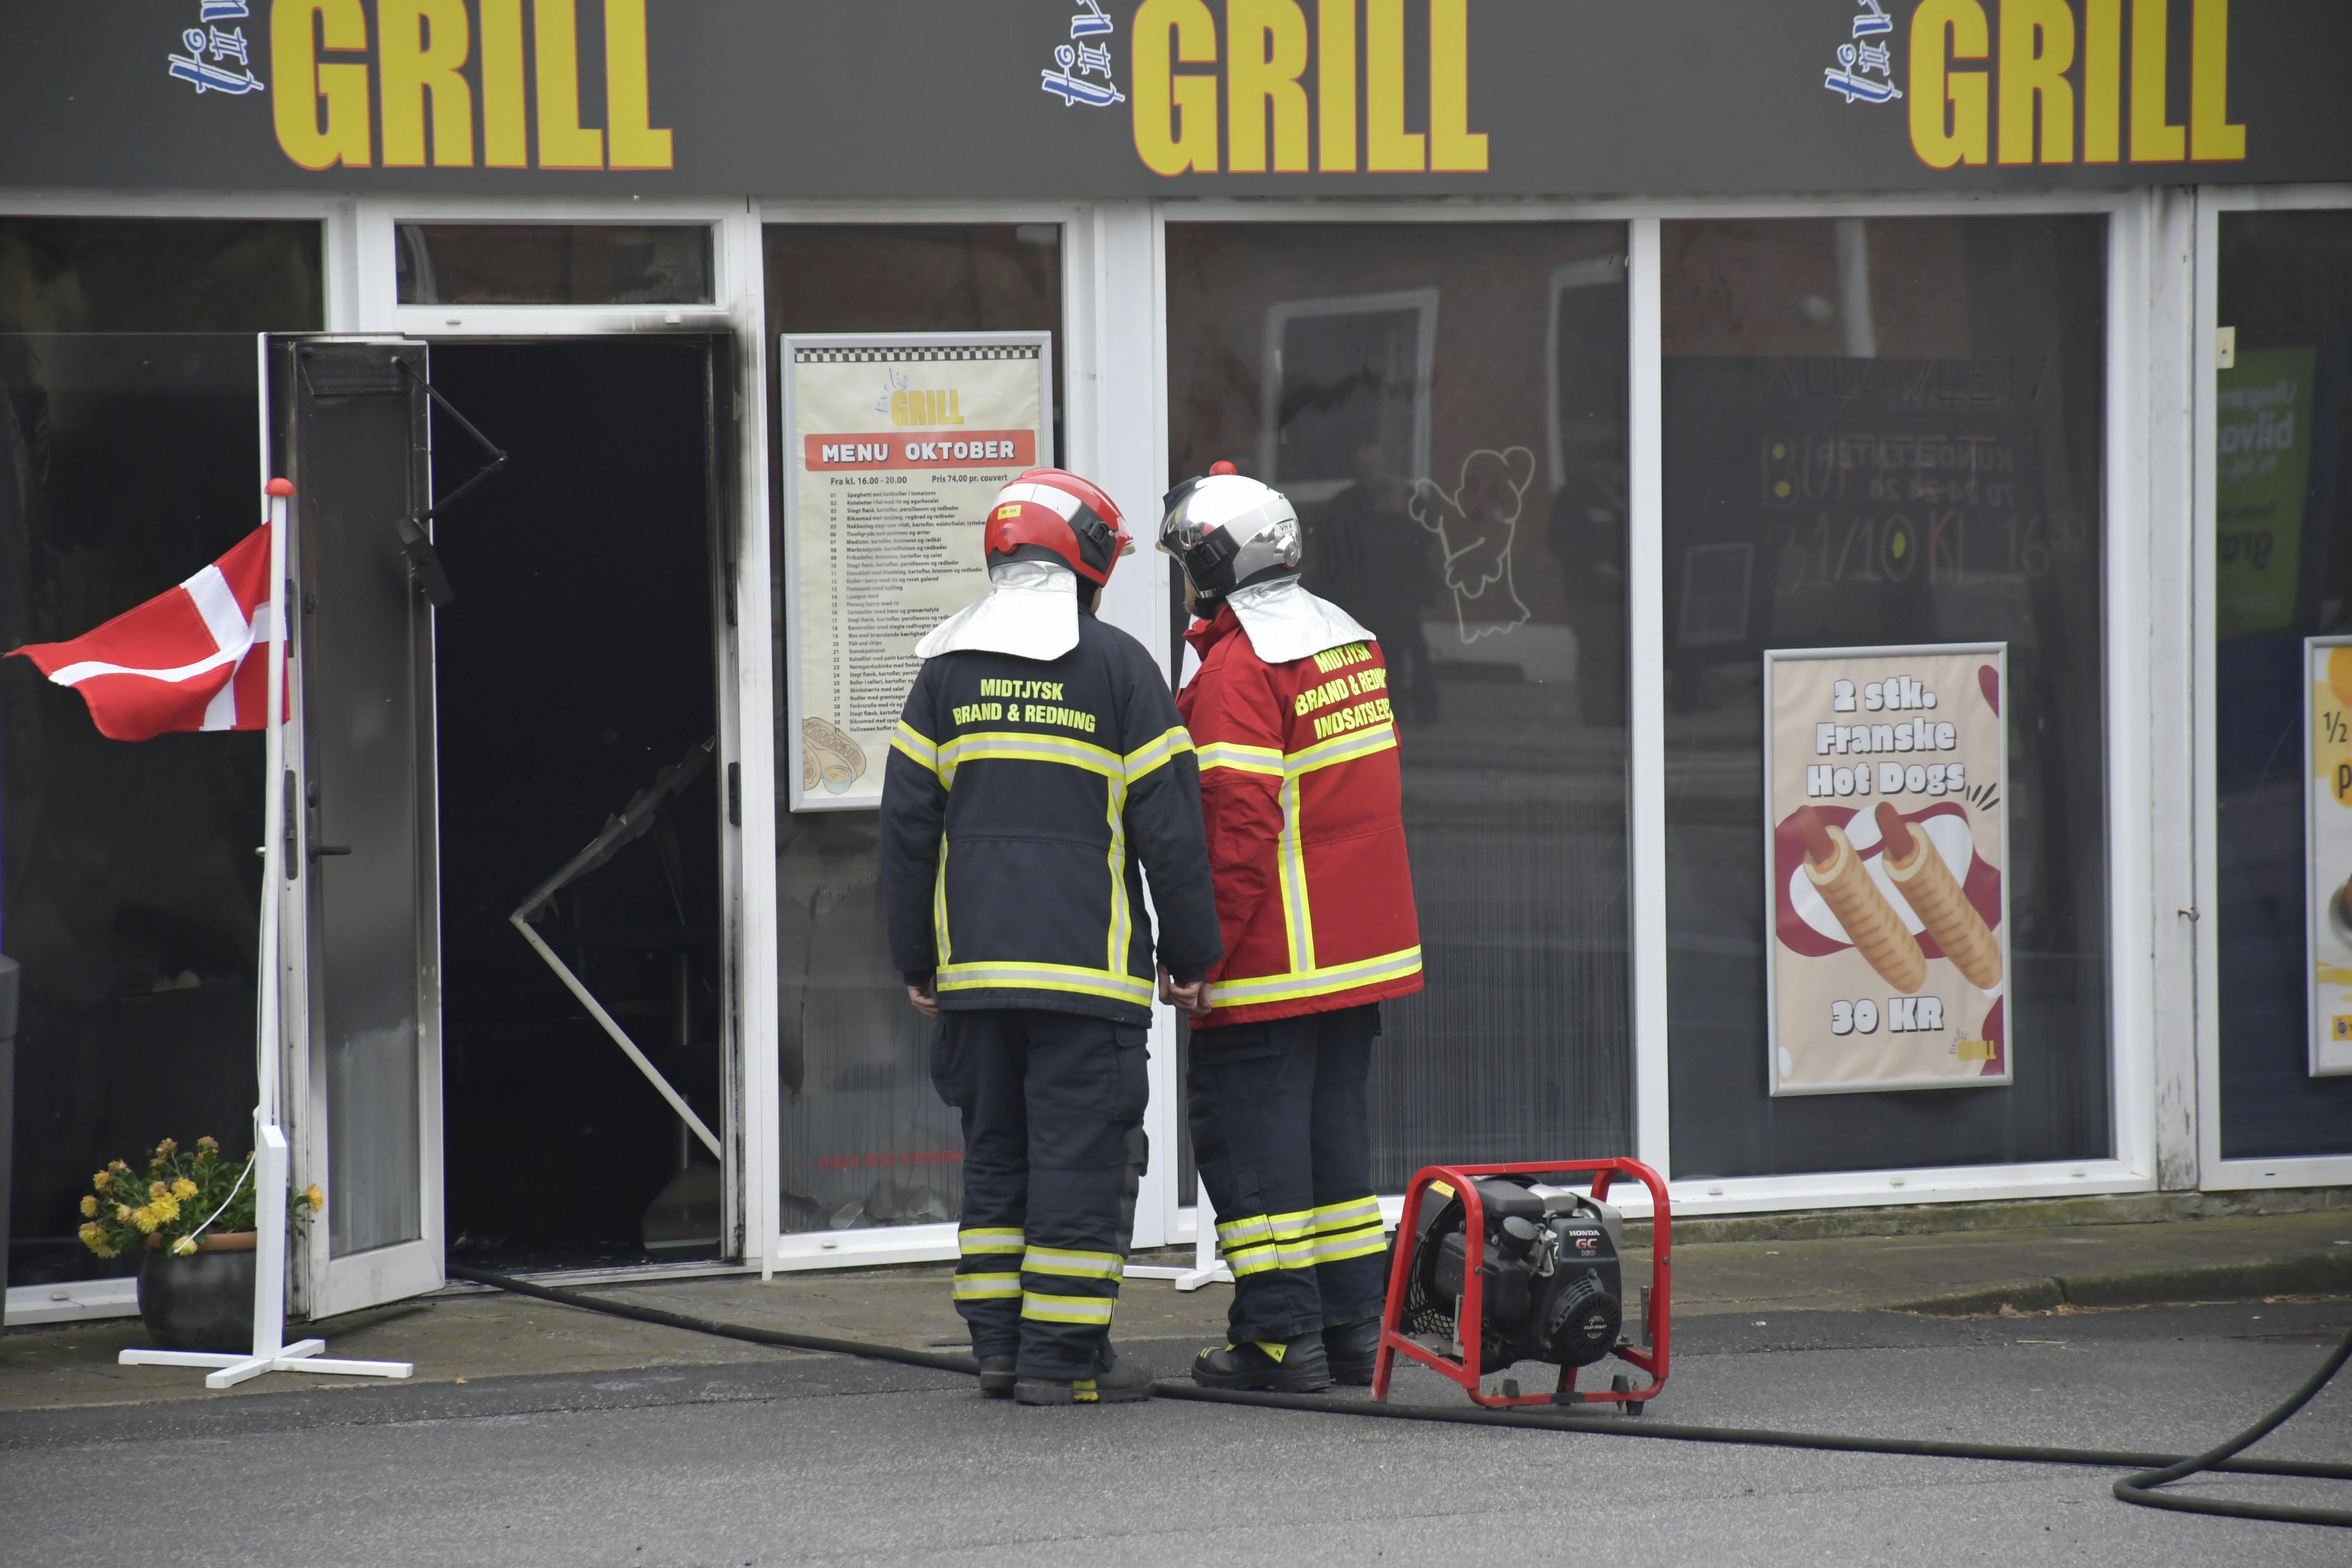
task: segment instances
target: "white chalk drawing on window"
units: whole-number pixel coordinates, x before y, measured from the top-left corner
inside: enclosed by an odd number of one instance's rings
[[[1523,499],[1535,475],[1536,457],[1530,448],[1516,446],[1502,450],[1478,449],[1463,459],[1458,487],[1451,493],[1428,478],[1418,480],[1408,509],[1415,522],[1438,538],[1444,556],[1445,580],[1453,596],[1460,641],[1466,646],[1486,636],[1507,635],[1532,617],[1516,590],[1513,556]]]

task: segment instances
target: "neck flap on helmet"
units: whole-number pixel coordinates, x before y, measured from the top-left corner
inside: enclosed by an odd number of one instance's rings
[[[1353,642],[1376,641],[1374,635],[1340,607],[1307,591],[1295,574],[1238,588],[1224,595],[1258,658],[1270,664],[1286,663]]]
[[[1078,583],[1076,574],[1059,561],[1021,560],[997,563],[989,568],[992,592],[940,623],[916,644],[915,653],[927,659],[952,651],[989,651],[1039,660],[1057,659],[1077,645]]]

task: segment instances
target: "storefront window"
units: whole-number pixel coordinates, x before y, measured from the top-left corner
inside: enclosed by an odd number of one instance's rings
[[[940,1100],[928,1078],[929,1025],[913,1011],[889,956],[879,895],[878,816],[867,811],[789,812],[780,789],[777,830],[781,1094],[781,1229],[789,1231],[950,1221],[961,1212],[961,1131],[955,1112]],[[1055,332],[1055,363],[1060,362],[1061,287],[1060,230],[1055,226],[770,226],[765,232],[766,319],[770,333],[1041,331]],[[782,540],[773,548],[774,660],[782,672],[790,643]],[[785,742],[795,721],[778,679],[779,778],[791,763]],[[771,408],[781,406],[773,337],[769,351]],[[772,472],[787,473],[771,428]],[[771,500],[779,529],[786,512],[780,489]]]
[[[1477,225],[1180,224],[1167,229],[1171,479],[1202,473],[1220,458],[1286,491],[1306,525],[1307,586],[1341,605],[1379,636],[1391,673],[1428,990],[1388,1006],[1373,1078],[1375,1181],[1394,1193],[1425,1163],[1622,1152],[1630,1139],[1625,695],[1627,299],[1622,225],[1493,223]]]
[[[604,305],[710,303],[713,299],[713,232],[708,225],[658,226],[562,225],[399,224],[396,228],[397,299],[401,304],[488,305]]]
[[[2215,485],[2215,724],[2221,1155],[2229,1159],[2342,1153],[2352,1148],[2352,924],[2342,892],[2352,869],[2352,832],[2347,832],[2345,714],[2352,638],[2352,212],[2223,213],[2221,216],[2217,319],[2232,352],[2218,374]]]
[[[1664,564],[1672,1144],[1677,1178],[2104,1157],[2110,1150],[2102,604],[2105,222],[2085,216],[1669,222],[1663,226]],[[2007,680],[1984,686],[2007,737],[2001,776],[1971,784],[1969,812],[2006,811],[2006,858],[1983,900],[1973,870],[1969,897],[1999,915],[2005,878],[2008,965],[1992,1026],[1947,1053],[2001,1085],[1875,1092],[1856,1009],[1845,1020],[1853,1060],[1815,1069],[1843,1092],[1773,1095],[1768,1065],[1767,943],[1790,940],[1767,916],[1764,650],[1997,644]],[[1873,1030],[1913,1027],[1904,980],[1890,980],[1866,1015]],[[1893,766],[1903,816],[1924,805],[1925,769]]]
[[[170,1135],[184,1142],[209,1132],[240,1153],[250,1141],[263,737],[258,734],[170,734],[132,745],[99,735],[79,696],[43,681],[26,659],[0,659],[0,949],[23,963],[24,1011],[17,1047],[9,1282],[23,1285],[111,1273],[75,1240],[76,1204],[92,1170]],[[316,224],[0,218],[0,647],[73,637],[163,591],[226,552],[257,525],[257,331],[320,327],[320,232]]]

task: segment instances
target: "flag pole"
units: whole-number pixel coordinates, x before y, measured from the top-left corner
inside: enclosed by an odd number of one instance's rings
[[[210,1368],[205,1385],[222,1389],[273,1370],[407,1378],[413,1363],[324,1358],[325,1341],[309,1338],[289,1345],[284,1339],[290,1150],[282,1127],[281,1083],[282,906],[296,869],[287,860],[292,776],[285,767],[286,648],[296,595],[288,575],[288,529],[294,486],[281,476],[267,481],[270,566],[267,657],[263,868],[257,963],[257,1065],[258,1094],[255,1115],[254,1175],[257,1237],[252,1349],[248,1355],[204,1352],[124,1350],[118,1363]]]
[[[282,1130],[280,1083],[282,1055],[282,909],[289,869],[285,863],[287,795],[284,743],[286,652],[289,599],[287,531],[293,485],[280,476],[266,483],[270,532],[269,623],[267,647],[263,869],[264,882],[259,912],[258,1001],[255,1142],[257,1245],[253,1357],[275,1359],[284,1348],[285,1270],[287,1260],[288,1146]]]

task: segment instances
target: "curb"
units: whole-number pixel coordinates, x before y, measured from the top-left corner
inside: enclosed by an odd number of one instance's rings
[[[1885,1310],[1933,1316],[1959,1317],[2052,1310],[2061,1307],[2111,1308],[2252,1299],[2289,1295],[2352,1295],[2352,1252],[2331,1251],[2284,1258],[2132,1272],[2038,1278],[1890,1304]]]

